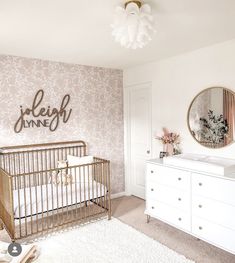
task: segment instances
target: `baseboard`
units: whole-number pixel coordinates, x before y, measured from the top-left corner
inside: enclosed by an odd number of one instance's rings
[[[111,194],[111,199],[120,198],[118,197],[126,196],[126,193],[124,192],[119,192],[121,193]]]

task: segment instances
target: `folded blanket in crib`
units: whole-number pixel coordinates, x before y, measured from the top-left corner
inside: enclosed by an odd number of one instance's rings
[[[37,249],[35,245],[22,245],[22,251],[20,255],[16,257],[13,257],[9,255],[7,251],[9,244],[10,243],[2,242],[0,240],[0,263],[26,263],[31,259],[32,259],[37,256],[36,255]]]

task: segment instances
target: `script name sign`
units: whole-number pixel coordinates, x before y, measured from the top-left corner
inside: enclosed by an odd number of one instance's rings
[[[33,101],[32,106],[24,109],[23,106],[20,106],[20,115],[14,126],[14,131],[19,134],[24,128],[47,127],[52,132],[56,130],[59,125],[60,121],[67,123],[71,115],[72,109],[66,109],[70,101],[70,95],[66,94],[63,98],[59,108],[51,108],[50,106],[44,107],[41,106],[44,96],[44,90],[39,90],[36,94]]]

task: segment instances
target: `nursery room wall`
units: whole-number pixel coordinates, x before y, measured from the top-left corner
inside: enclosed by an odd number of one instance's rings
[[[190,104],[195,96],[204,89],[211,87],[224,87],[229,89],[235,91],[235,76],[234,72],[235,66],[235,40],[225,42],[187,53],[159,61],[150,63],[127,69],[124,72],[124,89],[140,83],[151,82],[152,90],[152,147],[153,145],[152,158],[159,157],[159,152],[163,150],[160,142],[154,139],[155,136],[163,133],[161,128],[166,127],[170,131],[179,133],[181,137],[181,145],[183,152],[200,153],[216,156],[235,158],[235,144],[230,145],[221,149],[210,149],[202,146],[194,140],[189,131],[187,125],[187,114]]]
[[[0,103],[1,107],[0,114],[0,147],[4,146],[28,144],[76,140],[84,140],[88,145],[89,154],[99,156],[111,160],[112,194],[119,193],[124,191],[123,136],[123,75],[121,70],[78,65],[47,61],[35,59],[1,55],[0,58]],[[70,100],[66,97],[63,104],[68,118],[67,122],[63,122],[63,116],[59,116],[58,121],[58,125],[55,131],[50,131],[49,127],[53,117],[47,116],[33,116],[31,111],[30,115],[25,114],[23,118],[29,120],[21,127],[21,119],[16,127],[17,120],[21,118],[21,112],[26,110],[27,108],[32,109],[33,101],[38,90],[44,90],[44,97],[41,92],[36,100],[39,104],[36,110],[37,114],[42,107],[61,109],[62,100],[67,93],[70,97]],[[42,120],[38,125],[37,120]],[[70,117],[68,115],[72,109]]]

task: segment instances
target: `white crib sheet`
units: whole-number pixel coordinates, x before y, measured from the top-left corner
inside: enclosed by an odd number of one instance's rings
[[[65,186],[60,184],[57,186],[53,184],[49,184],[35,187],[28,188],[16,190],[15,189],[13,195],[14,201],[14,217],[18,219],[27,216],[33,215],[52,210],[72,205],[89,200],[103,196],[107,193],[107,189],[104,185],[99,183],[95,181],[91,181],[89,187],[90,185],[90,191],[87,183],[80,183],[75,183]]]

